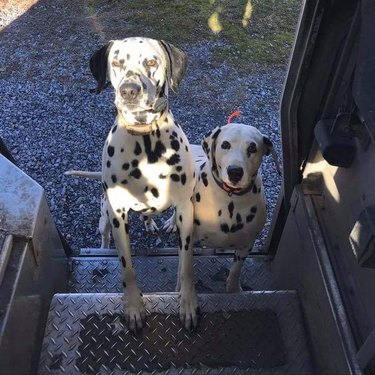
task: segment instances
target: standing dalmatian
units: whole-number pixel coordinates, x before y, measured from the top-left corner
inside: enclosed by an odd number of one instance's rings
[[[176,92],[186,70],[186,55],[171,44],[147,38],[129,38],[110,42],[95,53],[90,60],[90,68],[98,84],[96,92],[101,92],[107,85],[107,76],[115,91],[115,103],[117,110],[117,116],[106,140],[102,156],[102,185],[108,204],[108,215],[122,270],[122,281],[124,289],[124,306],[125,316],[130,330],[142,329],[145,312],[142,296],[136,282],[136,275],[132,263],[129,236],[128,214],[131,210],[147,216],[162,212],[171,206],[175,206],[177,215],[183,219],[178,222],[180,253],[180,319],[187,329],[197,325],[197,314],[198,304],[194,281],[192,244],[193,216],[194,163],[189,143],[183,131],[175,121],[168,107],[168,88]]]
[[[237,292],[241,290],[240,283],[241,268],[259,233],[262,229],[266,221],[266,203],[264,195],[260,168],[263,156],[272,153],[278,172],[280,173],[276,155],[271,141],[252,126],[235,123],[216,128],[204,137],[201,147],[197,145],[192,146],[195,157],[197,180],[194,192],[194,223],[193,240],[195,244],[220,249],[235,249],[234,263],[231,268],[227,280],[226,288],[228,292]],[[178,224],[182,218],[175,214],[163,225],[167,232],[174,230],[174,223]]]

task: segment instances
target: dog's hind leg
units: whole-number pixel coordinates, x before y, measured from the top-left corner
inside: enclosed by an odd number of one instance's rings
[[[101,214],[99,222],[99,231],[101,235],[102,238],[101,243],[101,248],[109,248],[110,244],[110,230],[111,228],[107,210],[108,210],[108,206],[107,201],[105,195],[102,195],[101,202]]]
[[[246,259],[249,252],[248,250],[236,250],[235,253],[234,258],[234,262],[231,267],[230,270],[229,274],[226,281],[226,291],[230,293],[233,293],[242,291],[241,285],[240,282],[241,271],[243,264]]]
[[[171,216],[165,222],[162,229],[167,233],[175,232],[177,230],[176,221],[176,212],[174,209],[173,212]]]

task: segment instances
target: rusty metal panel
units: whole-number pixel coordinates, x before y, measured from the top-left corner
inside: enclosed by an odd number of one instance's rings
[[[51,304],[40,361],[39,374],[130,374],[134,373],[187,374],[228,374],[239,373],[256,374],[260,373],[275,374],[313,374],[303,327],[297,295],[292,291],[280,291],[278,292],[246,292],[239,294],[210,294],[198,296],[202,312],[199,328],[191,332],[185,331],[178,320],[178,297],[175,293],[143,296],[148,317],[145,328],[136,335],[129,333],[122,319],[122,294],[55,295]]]
[[[70,290],[73,293],[101,293],[122,292],[119,263],[117,258],[81,258],[72,258],[71,263]],[[175,292],[178,263],[178,256],[161,257],[156,255],[155,257],[133,257],[134,265],[137,275],[138,285],[143,292]],[[230,268],[233,263],[233,258],[224,256],[198,256],[193,259],[196,278],[196,285],[198,292],[225,292],[225,283]],[[272,283],[272,275],[270,271],[270,261],[265,257],[248,257],[244,264],[242,271],[242,290],[269,290]]]

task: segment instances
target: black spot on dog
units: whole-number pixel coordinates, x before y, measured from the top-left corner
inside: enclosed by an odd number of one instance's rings
[[[198,219],[194,219],[194,224],[199,226],[200,225],[200,221]]]
[[[254,213],[258,212],[257,211],[257,207],[255,206],[254,206],[251,208],[251,212]]]
[[[125,184],[124,185],[128,184],[128,181],[125,179],[121,181],[121,184]]]
[[[134,159],[131,163],[133,168],[137,167],[139,162],[137,159]]]
[[[172,137],[174,137],[170,139],[172,139],[177,137],[178,136],[176,131],[173,131],[172,133]]]
[[[221,216],[222,214],[222,210],[219,210],[218,212],[218,216]]]
[[[238,213],[237,212],[236,219],[237,223],[238,223],[242,222],[242,218],[240,214]]]
[[[257,193],[257,187],[255,183],[253,186],[252,192],[255,194]]]
[[[186,242],[188,246],[190,243],[191,238],[189,234],[186,238]]]
[[[140,170],[137,168],[133,170],[132,170],[129,175],[137,179],[139,179],[140,178],[142,174]]]
[[[112,146],[108,146],[107,151],[109,156],[111,157],[113,156],[115,152],[115,148]]]
[[[128,170],[130,166],[129,163],[125,162],[127,163],[125,163],[122,165],[122,169],[127,170]]]
[[[253,214],[249,214],[251,215],[246,216],[246,222],[250,222],[254,219],[255,215]]]
[[[121,256],[121,260],[123,268],[126,268],[126,261],[124,257],[125,256]]]
[[[205,166],[206,162],[205,162],[200,166],[200,170],[204,170],[203,169]]]
[[[182,215],[179,215],[179,221],[182,222]]]
[[[185,149],[185,151],[188,152],[189,150],[188,151],[188,146],[186,144]]]
[[[202,147],[205,152],[208,152],[208,143],[205,141],[203,141]]]
[[[116,132],[117,129],[117,125],[116,125],[112,128],[111,132],[112,134]]]
[[[184,172],[181,176],[181,181],[182,185],[185,185],[186,181],[186,175]]]
[[[109,169],[111,165],[111,162],[108,160],[106,164]]]
[[[124,151],[124,149],[122,147],[120,151],[121,151],[122,154]]]
[[[220,227],[222,232],[227,233],[229,232],[229,226],[225,223],[223,224],[221,224]]]
[[[112,182],[115,183],[117,182],[117,178],[116,175],[112,175],[111,178]]]
[[[120,226],[118,219],[117,218],[113,218],[113,225],[115,228],[119,228],[119,224]]]
[[[180,148],[180,144],[178,140],[174,139],[173,139],[170,144],[172,149],[175,149],[173,150],[178,151]]]
[[[244,223],[236,223],[238,224],[233,224],[231,227],[230,232],[233,233],[237,232],[237,231],[242,229],[244,225],[242,224]]]
[[[234,205],[233,201],[228,204],[228,209],[230,217],[231,219],[233,216]]]
[[[159,128],[158,127],[156,131],[156,135],[159,139],[161,137],[161,133]]]
[[[201,173],[202,181],[205,187],[209,186],[208,185],[207,173],[205,172],[203,172]]]
[[[216,130],[214,134],[213,133],[211,137],[213,140],[217,138],[221,131],[220,127],[219,129]]]
[[[152,188],[151,191],[152,195],[156,198],[160,197],[159,196],[159,193],[157,189],[156,188]]]
[[[133,151],[135,155],[137,155],[141,154],[142,150],[140,145],[137,141],[135,145],[134,151]]]
[[[170,176],[173,181],[175,182],[179,182],[180,180],[180,176],[177,174],[171,174],[171,176]]]
[[[177,172],[180,172],[182,170],[182,166],[177,166],[176,169]]]
[[[127,223],[125,223],[125,231],[128,235],[129,231],[129,224]]]
[[[180,156],[176,153],[171,156],[171,157],[167,159],[167,164],[171,166],[179,163],[180,161]]]
[[[165,175],[161,173],[160,173],[158,177],[159,179],[163,179],[167,178],[167,175]]]
[[[146,156],[147,154],[148,163],[152,164],[157,162],[162,155],[166,152],[166,149],[163,143],[159,140],[157,141],[155,145],[154,150],[152,150],[151,143],[151,139],[149,135],[144,135],[143,137]]]
[[[198,191],[195,196],[196,200],[196,202],[200,202],[200,197],[201,199],[200,194]]]
[[[108,188],[108,186],[106,182],[104,181],[102,184],[103,190],[106,192]]]

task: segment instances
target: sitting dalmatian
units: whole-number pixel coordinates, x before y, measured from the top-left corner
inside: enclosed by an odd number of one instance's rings
[[[220,249],[235,249],[234,262],[230,270],[226,286],[227,292],[237,292],[241,291],[240,280],[241,268],[259,233],[262,229],[266,221],[266,203],[262,183],[260,168],[263,156],[271,153],[279,175],[280,171],[275,152],[271,141],[252,126],[238,123],[232,123],[221,127],[218,127],[204,137],[202,144],[203,148],[197,145],[192,146],[195,157],[197,180],[194,192],[194,225],[193,238],[194,244]],[[183,216],[176,212],[165,222],[164,229],[168,232],[175,230],[174,225],[184,220]]]
[[[194,280],[192,243],[193,217],[194,162],[189,143],[183,131],[175,121],[168,107],[168,89],[176,92],[186,70],[186,55],[171,44],[147,38],[129,38],[110,42],[95,53],[90,60],[91,71],[98,84],[96,92],[100,93],[107,85],[107,77],[114,88],[117,117],[106,139],[102,155],[102,184],[107,204],[107,212],[122,271],[122,284],[124,288],[124,306],[125,316],[130,330],[142,329],[145,312],[142,296],[136,282],[136,275],[132,263],[130,247],[128,216],[130,210],[148,217],[166,210],[169,206],[174,206],[178,217],[184,217],[177,224],[180,240],[180,319],[187,330],[197,325],[197,315],[198,303]]]

